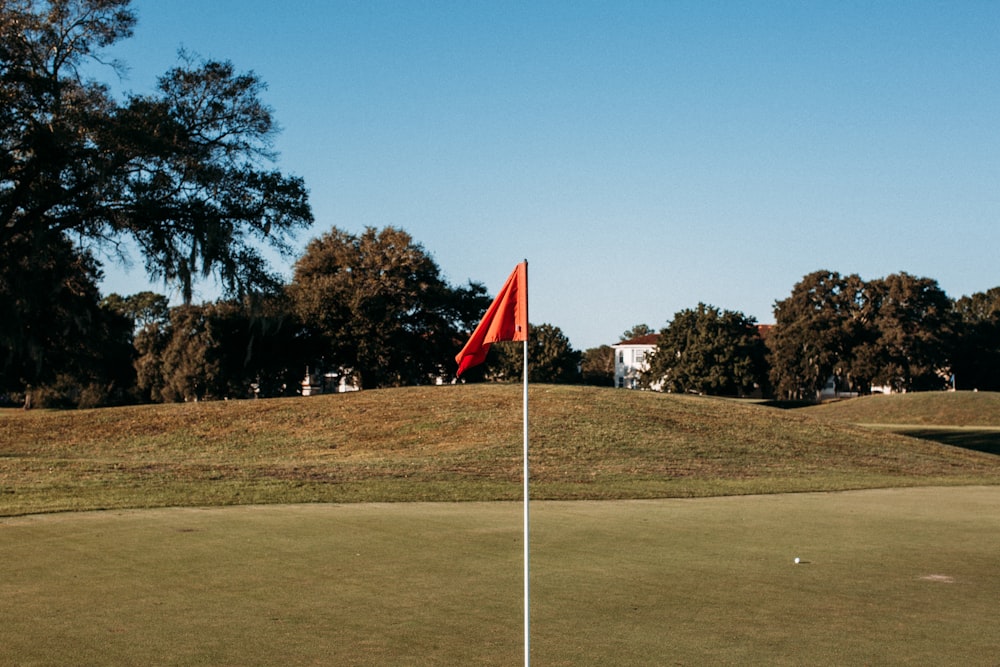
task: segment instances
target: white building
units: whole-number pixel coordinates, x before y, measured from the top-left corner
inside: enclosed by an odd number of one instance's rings
[[[305,375],[300,384],[300,389],[299,393],[303,396],[309,396],[327,393],[341,393],[361,390],[354,380],[351,369],[341,369],[337,372],[331,371],[324,373],[310,373],[308,366]]]
[[[656,349],[659,334],[654,333],[642,336],[612,345],[615,356],[615,386],[619,388],[636,389],[640,388],[641,373],[648,368],[648,358]]]

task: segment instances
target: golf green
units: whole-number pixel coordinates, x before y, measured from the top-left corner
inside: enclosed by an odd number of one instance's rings
[[[96,512],[0,518],[0,665],[517,665],[523,660],[521,504],[517,503],[408,503],[404,504],[304,505]],[[531,507],[532,658],[539,665],[995,665],[1000,659],[994,616],[1000,595],[1000,487],[951,487],[640,501],[534,502]]]

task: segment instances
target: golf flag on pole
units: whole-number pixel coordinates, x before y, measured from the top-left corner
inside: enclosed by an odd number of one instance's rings
[[[491,343],[501,341],[521,341],[523,345],[523,495],[523,515],[524,615],[524,666],[530,667],[530,522],[528,437],[529,433],[528,422],[528,307],[527,260],[516,266],[470,338],[456,358],[459,367],[456,375],[460,375],[468,368],[484,361]]]
[[[527,299],[527,262],[521,262],[512,272],[466,344],[456,357],[458,368],[456,375],[460,376],[466,369],[484,362],[491,343],[501,341],[526,341],[528,334]]]

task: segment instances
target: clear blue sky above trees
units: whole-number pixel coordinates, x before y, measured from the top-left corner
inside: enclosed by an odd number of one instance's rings
[[[1000,285],[1000,194],[1000,39],[1000,4],[992,2],[518,2],[265,2],[261,0],[139,0],[136,35],[109,52],[132,66],[121,88],[143,93],[175,62],[178,47],[206,58],[232,59],[238,70],[254,70],[270,86],[264,97],[285,129],[276,142],[282,171],[306,178],[317,223],[299,245],[335,226],[352,232],[391,225],[405,229],[433,255],[451,284],[480,280],[495,292],[518,260],[530,260],[531,321],[556,324],[579,350],[616,341],[620,332],[641,321],[660,329],[674,313],[702,302],[772,322],[771,309],[804,275],[821,268],[875,278],[902,271],[935,279],[952,298]],[[109,269],[104,290],[130,293],[146,289],[138,260],[131,272]],[[201,287],[202,299],[217,295],[210,284]]]

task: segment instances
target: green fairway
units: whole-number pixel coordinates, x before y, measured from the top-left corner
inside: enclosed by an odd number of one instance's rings
[[[522,661],[521,505],[520,498],[520,387],[484,385],[361,392],[355,395],[60,412],[0,410],[0,611],[0,667],[84,665],[516,665]],[[970,393],[874,397],[789,412],[732,400],[545,385],[531,389],[533,652],[536,665],[998,665],[1000,649],[993,626],[1000,581],[994,574],[1000,546],[1000,468],[997,464],[998,396]]]
[[[176,509],[45,515],[0,519],[0,600],[0,665],[513,665],[521,662],[521,506],[517,503],[415,503]],[[1000,544],[1000,487],[954,487],[665,500],[532,503],[533,662],[542,665],[996,665],[1000,657],[995,620],[1000,581],[995,575]]]

